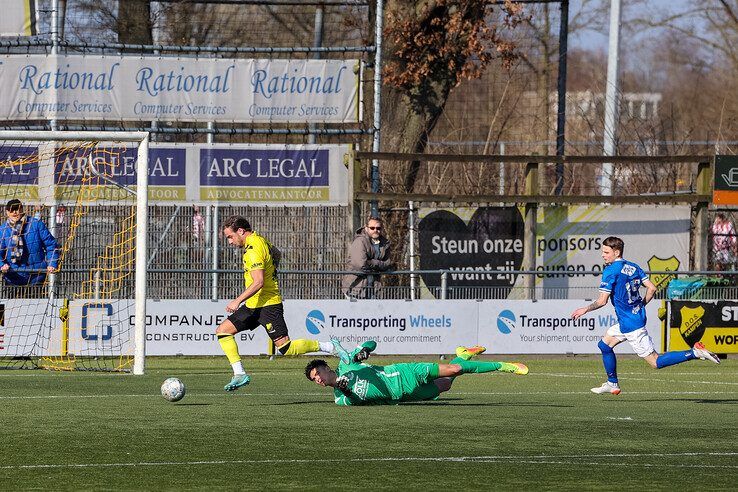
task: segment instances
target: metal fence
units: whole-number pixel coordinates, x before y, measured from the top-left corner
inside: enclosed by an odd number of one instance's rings
[[[149,207],[148,293],[151,299],[231,299],[243,290],[242,251],[228,245],[220,232],[220,225],[230,215],[244,215],[254,228],[281,250],[280,281],[285,299],[342,299],[341,280],[345,273],[347,252],[353,233],[349,225],[348,208],[343,206],[307,207],[193,206],[154,206]],[[380,297],[387,299],[564,299],[568,298],[587,299],[597,297],[598,275],[592,275],[591,284],[584,287],[566,286],[551,287],[540,281],[542,272],[520,272],[509,288],[480,283],[460,285],[449,275],[443,281],[443,270],[434,271],[433,280],[428,280],[430,271],[407,269],[407,258],[399,257],[398,265],[402,270],[384,275]],[[61,272],[57,276],[57,295],[68,297],[80,283],[93,279],[98,261],[122,217],[130,215],[130,206],[94,207],[94,212],[84,216],[73,235],[68,237],[69,220],[56,223],[56,234],[63,248],[69,243]],[[715,279],[699,291],[705,299],[738,299],[738,275],[735,263],[714,269],[713,248],[709,252],[709,271],[676,272],[678,276],[703,275]],[[121,283],[118,296],[125,298],[133,295],[133,279],[131,275]],[[68,218],[75,213],[71,205],[66,212]],[[394,244],[399,252],[404,244]],[[727,217],[733,221],[734,216],[728,212]]]
[[[599,282],[597,272],[592,272],[591,286],[547,287],[535,284],[535,278],[541,275],[541,271],[531,272],[527,271],[513,272],[518,281],[511,287],[489,286],[455,286],[450,276],[456,272],[449,270],[417,270],[383,273],[385,285],[380,289],[368,291],[360,298],[372,298],[388,300],[449,299],[500,299],[521,300],[596,299],[599,295]],[[244,290],[243,271],[239,269],[194,269],[190,270],[174,269],[155,269],[149,273],[149,299],[206,299],[225,301],[233,299]],[[356,275],[349,271],[281,270],[278,274],[280,288],[284,299],[347,299],[341,289],[341,281],[344,275]],[[704,286],[690,290],[688,295],[672,297],[678,299],[713,300],[738,299],[738,272],[727,272],[704,271],[700,272],[668,272],[676,278],[695,277],[707,280]],[[61,297],[71,294],[78,282],[71,271],[57,274],[56,295]],[[441,279],[440,285],[427,285],[420,280],[422,274],[438,274]],[[656,294],[655,299],[669,299],[665,283]],[[214,278],[218,281],[218,288],[212,291],[209,287]],[[531,277],[533,286],[526,286],[525,278]],[[133,295],[132,289],[126,289],[127,294]]]

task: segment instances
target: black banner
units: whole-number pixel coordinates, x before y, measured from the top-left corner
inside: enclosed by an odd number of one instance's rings
[[[701,341],[712,346],[719,345],[729,345],[738,344],[738,333],[721,332],[713,334],[714,339],[707,339],[703,340],[706,330],[719,329],[738,330],[738,302],[732,301],[699,302],[682,301],[671,301],[671,311],[669,323],[670,328],[679,332],[682,338],[689,346],[693,346],[696,342]]]
[[[520,269],[523,258],[524,221],[518,207],[481,207],[474,212],[468,224],[453,212],[445,210],[434,211],[422,219],[419,224],[420,268],[424,270],[445,269],[453,270],[448,279],[448,287],[496,287],[502,289],[504,296],[509,293],[518,276],[506,272]],[[441,285],[441,274],[423,274],[422,279],[435,296],[437,287]]]

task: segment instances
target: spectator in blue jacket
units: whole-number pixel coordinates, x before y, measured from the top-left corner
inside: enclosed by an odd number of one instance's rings
[[[19,199],[12,199],[6,203],[5,211],[7,219],[0,229],[0,270],[5,285],[23,286],[43,284],[47,273],[54,273],[58,267],[59,255],[59,250],[57,242],[44,223],[39,219],[25,215],[23,205]]]

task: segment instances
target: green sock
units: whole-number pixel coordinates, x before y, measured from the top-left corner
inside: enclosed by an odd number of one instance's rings
[[[487,362],[467,360],[463,360],[455,362],[458,358],[451,362],[460,365],[462,368],[462,374],[471,373],[483,373],[497,371],[501,369],[504,363],[496,362]]]

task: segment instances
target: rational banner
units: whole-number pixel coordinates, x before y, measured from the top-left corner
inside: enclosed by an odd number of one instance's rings
[[[669,321],[668,340],[669,350],[685,350],[691,348],[696,342],[702,342],[708,350],[717,353],[738,353],[738,302],[732,301],[682,301],[672,300],[671,304]]]
[[[285,123],[346,123],[358,121],[358,60],[290,60],[104,56],[94,55],[7,55],[0,57],[0,85],[3,89],[3,96],[0,100],[0,120],[36,120],[173,121],[240,123],[278,122]]]

